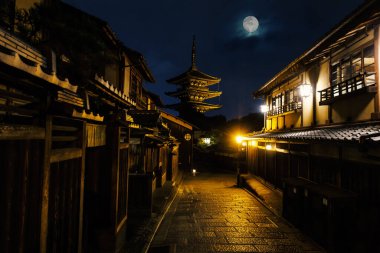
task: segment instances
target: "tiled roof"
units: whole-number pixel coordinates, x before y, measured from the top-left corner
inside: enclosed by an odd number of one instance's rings
[[[189,101],[188,103],[190,106],[197,107],[208,108],[212,108],[217,109],[222,107],[222,105],[216,104],[212,104],[204,102]],[[165,106],[168,108],[178,108],[184,106],[186,106],[187,105],[182,103],[178,103],[176,104],[170,104]]]
[[[317,128],[305,130],[292,130],[277,132],[269,132],[249,135],[250,138],[259,139],[276,139],[281,140],[316,141],[320,141],[363,142],[369,141],[370,142],[380,142],[380,122],[369,124],[363,124],[344,126],[340,126]]]
[[[177,84],[182,84],[184,80],[192,79],[192,78],[204,80],[208,81],[210,84],[214,84],[220,82],[221,80],[220,78],[209,75],[198,70],[195,70],[190,68],[188,71],[168,80],[167,81],[167,82]]]
[[[156,110],[130,110],[129,112],[130,114],[133,118],[134,122],[143,126],[144,127],[158,127],[158,126],[160,123],[160,112]]]

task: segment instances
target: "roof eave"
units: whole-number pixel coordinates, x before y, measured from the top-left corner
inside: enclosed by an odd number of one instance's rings
[[[331,30],[316,43],[316,44],[293,61],[271,79],[267,82],[257,91],[253,92],[253,96],[256,98],[264,96],[269,90],[275,87],[281,83],[278,80],[284,75],[285,75],[290,71],[298,64],[313,52],[317,50],[322,44],[332,37],[347,25],[351,21],[359,15],[364,11],[370,6],[379,0],[371,0],[367,1],[348,15],[344,20],[339,23]]]

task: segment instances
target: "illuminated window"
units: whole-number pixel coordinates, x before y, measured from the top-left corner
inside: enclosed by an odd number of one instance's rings
[[[330,67],[330,76],[331,86],[338,84],[365,72],[368,77],[368,81],[373,81],[372,84],[374,83],[374,74],[372,75],[370,74],[375,72],[374,46],[372,43],[371,45],[367,46],[344,57],[333,62]],[[346,90],[348,91],[343,92],[350,92],[350,90]],[[367,81],[367,76],[365,80]]]
[[[361,52],[357,52],[353,54],[352,59],[352,72],[353,76],[359,75],[362,70],[362,67]]]
[[[365,81],[366,85],[370,85],[375,83],[376,82],[375,77],[375,65],[374,50],[374,46],[372,45],[363,50],[363,69],[366,74],[365,79]]]
[[[287,90],[285,94],[285,99],[286,103],[290,103],[294,102],[294,90]]]
[[[202,138],[202,142],[203,144],[210,145],[211,141],[211,139],[209,138]]]
[[[331,67],[331,84],[332,86],[338,84],[340,82],[340,78],[338,78],[339,76],[338,72],[339,70],[339,63],[334,63]]]
[[[298,88],[296,87],[297,88],[287,90],[284,92],[276,96],[271,98],[271,103],[272,107],[270,113],[269,111],[269,116],[277,115],[298,109],[302,109],[302,104],[298,98]]]

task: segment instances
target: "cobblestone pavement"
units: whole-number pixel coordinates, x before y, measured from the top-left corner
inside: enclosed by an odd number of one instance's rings
[[[153,240],[152,247],[163,245],[175,245],[176,253],[201,252],[302,252],[315,253],[324,252],[320,247],[311,241],[297,230],[290,226],[282,219],[272,213],[255,198],[244,190],[235,187],[236,176],[232,174],[201,173],[194,176],[186,177],[174,201]]]

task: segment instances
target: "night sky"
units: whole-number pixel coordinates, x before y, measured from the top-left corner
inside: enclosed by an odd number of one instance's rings
[[[220,103],[224,106],[220,109],[210,112],[205,115],[225,115],[228,119],[240,117],[259,110],[259,105],[262,101],[253,99],[251,94],[288,64],[309,48],[328,31],[365,0],[320,0],[316,1],[294,0],[163,0],[156,1],[148,0],[127,1],[123,0],[64,0],[65,2],[108,22],[113,30],[125,45],[142,53],[154,75],[157,83],[144,85],[147,89],[159,95],[165,104],[177,103],[176,99],[166,96],[163,92],[176,90],[176,86],[165,82],[166,80],[184,72],[191,66],[191,56],[192,36],[196,34],[197,50],[197,65],[199,70],[222,79],[219,89],[224,93],[219,99],[205,101]],[[242,22],[245,16],[255,16],[259,21],[260,25],[258,30],[250,34],[243,29]],[[210,89],[218,89],[217,84]]]

